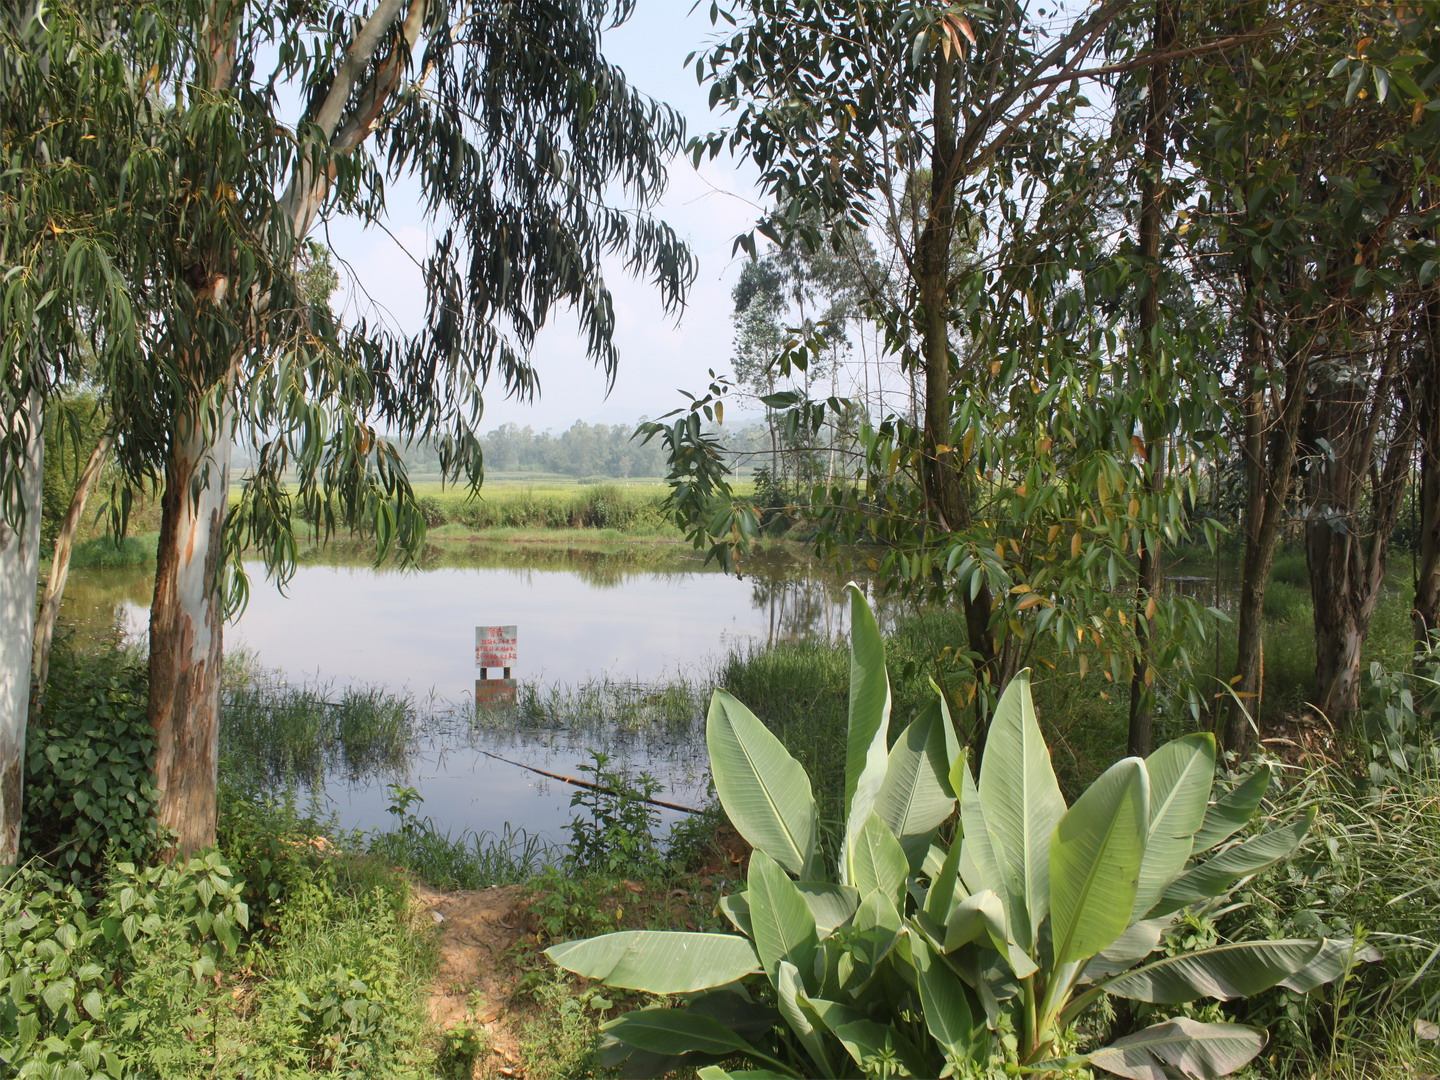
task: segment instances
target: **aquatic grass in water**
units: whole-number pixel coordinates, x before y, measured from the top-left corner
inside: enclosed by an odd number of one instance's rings
[[[277,677],[242,668],[228,679],[221,714],[221,757],[226,773],[239,784],[271,789],[302,783],[319,786],[327,772],[341,772],[349,781],[369,776],[396,775],[404,770],[417,742],[418,710],[412,699],[377,687],[351,687],[339,693],[330,685],[292,685]]]
[[[513,703],[471,704],[462,711],[466,721],[487,734],[513,733],[517,741],[529,741],[528,737],[561,731],[605,749],[610,745],[631,745],[656,740],[668,748],[695,737],[701,728],[712,684],[710,679],[693,680],[679,676],[653,682],[638,682],[603,677],[574,684],[519,682]]]

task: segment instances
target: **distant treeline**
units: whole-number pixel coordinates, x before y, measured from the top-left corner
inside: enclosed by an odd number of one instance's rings
[[[578,420],[563,432],[537,431],[527,425],[505,423],[480,437],[487,472],[554,474],[578,477],[639,478],[663,477],[669,472],[662,446],[657,439],[645,445],[632,437],[636,425],[589,424]],[[401,452],[412,475],[438,471],[438,462],[434,449],[424,444],[409,444]],[[733,432],[725,432],[725,443],[736,452],[763,449],[766,437],[764,427],[758,424]]]

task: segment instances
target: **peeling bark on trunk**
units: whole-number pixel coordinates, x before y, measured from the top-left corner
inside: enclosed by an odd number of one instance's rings
[[[160,793],[157,815],[161,826],[174,831],[177,853],[185,858],[215,841],[219,701],[221,684],[223,604],[218,576],[228,495],[232,415],[228,405],[214,427],[207,431],[193,407],[181,421],[167,462],[151,624],[149,717],[156,739],[155,779]]]
[[[25,741],[33,639],[32,635],[38,579],[43,458],[43,412],[38,393],[31,393],[26,409],[17,416],[0,418],[12,431],[28,426],[28,451],[20,492],[24,507],[24,519],[12,523],[0,519],[0,867],[11,867],[18,863]]]
[[[39,709],[48,676],[48,664],[54,631],[63,599],[74,542],[89,496],[99,476],[114,440],[113,433],[107,432],[101,435],[77,481],[75,492],[55,541],[50,571],[35,627],[32,672],[33,693],[32,712]]]

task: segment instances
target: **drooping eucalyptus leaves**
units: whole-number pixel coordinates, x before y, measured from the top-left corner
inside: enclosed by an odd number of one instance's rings
[[[1309,815],[1238,841],[1270,782],[1265,771],[1212,799],[1216,746],[1207,732],[1176,739],[1147,757],[1118,761],[1067,808],[1032,706],[1027,672],[1011,681],[994,716],[978,781],[956,739],[941,697],[890,740],[890,689],[878,627],[859,590],[852,586],[852,658],[843,847],[833,867],[822,865],[816,804],[807,775],[758,719],[725,691],[715,692],[706,734],[717,793],[733,825],[754,845],[746,890],[721,902],[737,933],[625,932],[554,946],[546,954],[561,967],[615,986],[684,997],[680,1007],[634,1010],[605,1025],[632,1075],[658,1076],[680,1064],[701,1065],[701,1077],[979,1077],[1022,1073],[1059,1075],[1085,1065],[1139,1080],[1225,1076],[1254,1058],[1266,1044],[1265,1032],[1237,1024],[1171,1019],[1092,1050],[1080,1050],[1075,1022],[1104,995],[1160,1004],[1243,997],[1278,985],[1303,992],[1342,976],[1362,954],[1354,941],[1322,939],[1229,943],[1187,953],[1159,953],[1165,932],[1179,911],[1224,896],[1237,882],[1291,854],[1311,826]],[[744,1056],[758,1068],[727,1074],[716,1062]]]

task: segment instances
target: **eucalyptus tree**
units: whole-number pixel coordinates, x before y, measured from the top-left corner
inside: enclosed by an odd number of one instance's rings
[[[109,392],[126,406],[116,457],[131,478],[163,474],[164,493],[151,628],[150,719],[156,733],[160,817],[186,853],[213,840],[222,625],[230,606],[244,599],[239,553],[252,545],[281,579],[294,567],[293,515],[371,530],[381,551],[414,552],[424,531],[399,455],[386,436],[433,441],[446,477],[479,485],[483,467],[475,433],[487,379],[523,398],[539,389],[529,350],[537,331],[559,307],[573,309],[593,360],[614,374],[613,311],[600,260],[610,252],[655,281],[667,306],[679,304],[693,264],[682,244],[643,210],[663,185],[665,158],[683,135],[678,115],[637,93],[601,52],[602,28],[630,13],[627,0],[311,2],[285,8],[246,0],[157,0],[144,6],[147,32],[164,45],[141,147],[113,163],[115,186],[147,225],[129,256],[148,317],[144,354],[104,368]],[[423,260],[426,326],[412,334],[366,323],[341,325],[326,309],[306,302],[297,260],[311,231],[339,215],[383,225],[388,182],[414,182],[435,243]],[[228,510],[230,446],[236,435],[253,444],[254,458],[238,507]],[[612,193],[625,193],[640,208],[610,205]]]
[[[728,147],[759,166],[762,186],[778,208],[760,227],[784,246],[816,239],[811,221],[885,231],[904,240],[905,306],[881,316],[894,348],[924,385],[921,485],[930,529],[966,531],[975,524],[975,495],[952,438],[955,364],[950,325],[955,294],[952,249],[983,168],[1019,126],[1076,94],[1072,77],[1124,5],[1103,3],[1054,42],[1046,42],[1022,4],[1007,4],[981,13],[980,6],[814,2],[750,3],[726,14],[738,29],[696,61],[698,73],[712,82],[712,101],[734,114],[729,129],[696,144],[696,156]],[[984,667],[997,661],[990,583],[965,600],[970,647]],[[902,219],[908,179],[920,169],[928,170],[930,189],[919,194],[918,229],[908,235]]]
[[[1317,660],[1313,700],[1323,712],[1345,719],[1359,707],[1361,649],[1386,580],[1387,544],[1402,511],[1417,441],[1434,437],[1428,402],[1436,359],[1431,306],[1439,257],[1440,113],[1427,105],[1440,76],[1439,6],[1431,4],[1387,18],[1370,17],[1360,22],[1361,40],[1329,70],[1334,95],[1344,82],[1348,137],[1335,147],[1343,165],[1331,169],[1326,179],[1336,187],[1343,221],[1354,221],[1349,333],[1332,347],[1317,372],[1303,436],[1312,453],[1305,477],[1307,561],[1310,573]],[[1433,556],[1417,569],[1415,612],[1426,611],[1427,574],[1435,574]],[[1420,621],[1434,620],[1433,604]]]
[[[866,236],[847,231],[813,248],[777,248],[746,262],[732,292],[735,333],[734,373],[737,385],[762,402],[771,444],[770,474],[778,488],[815,482],[817,470],[801,466],[817,452],[813,432],[790,422],[789,403],[810,398],[816,387],[829,383],[830,396],[838,400],[840,371],[853,346],[851,336],[867,310],[869,292],[883,279],[884,269]],[[815,343],[817,354],[796,353],[802,360],[784,372],[800,382],[794,390],[783,390],[778,359],[792,339]],[[828,421],[826,482],[834,476],[838,437],[845,418],[834,409]]]
[[[695,63],[729,117],[727,129],[695,144],[696,157],[728,148],[754,161],[777,209],[758,228],[783,247],[818,243],[817,220],[839,236],[848,228],[888,242],[893,259],[892,288],[870,290],[867,312],[892,353],[923,389],[916,424],[901,416],[883,417],[865,437],[863,474],[849,495],[832,492],[838,536],[878,523],[892,546],[879,567],[964,608],[971,687],[983,707],[1033,648],[1038,634],[1051,634],[1071,653],[1094,645],[1112,678],[1149,687],[1174,656],[1172,629],[1151,628],[1153,586],[1137,603],[1151,646],[1113,594],[1134,583],[1133,552],[1179,526],[1183,493],[1160,472],[1134,468],[1136,423],[1155,412],[1175,422],[1176,396],[1161,367],[1132,392],[1158,393],[1171,407],[1139,411],[1115,392],[1135,350],[1132,314],[1093,308],[1089,264],[1063,245],[1033,242],[1035,204],[1068,208],[1072,227],[1097,188],[1110,185],[1137,154],[1119,155],[1113,144],[1073,171],[1077,185],[1059,191],[1067,153],[1096,115],[1083,93],[1100,79],[1237,46],[1234,35],[1198,34],[1182,42],[1133,31],[1154,19],[1155,5],[1100,3],[1071,18],[1042,19],[1036,6],[794,2],[738,4],[723,12],[737,27]],[[676,491],[695,509],[696,538],[721,544],[747,533],[743,516],[710,510],[693,493],[706,490],[696,462],[718,459],[703,439],[687,441],[684,419],[664,430],[683,468]],[[1101,262],[1116,263],[1090,219],[1084,245]],[[1124,282],[1147,257],[1131,254],[1116,287],[1143,296]],[[804,341],[778,358],[782,367],[816,351]],[[810,422],[826,405],[805,401],[796,408]],[[1156,459],[1164,437],[1157,429],[1145,452]]]
[[[1409,458],[1409,420],[1394,393],[1404,382],[1397,365],[1408,355],[1397,332],[1396,305],[1412,308],[1404,296],[1432,246],[1419,242],[1432,215],[1422,192],[1434,172],[1435,122],[1411,73],[1433,80],[1419,20],[1356,12],[1351,4],[1277,2],[1189,13],[1238,33],[1259,22],[1280,27],[1235,58],[1193,64],[1187,82],[1195,91],[1183,153],[1201,176],[1193,216],[1197,260],[1243,336],[1228,382],[1238,400],[1236,438],[1246,465],[1245,549],[1237,621],[1236,697],[1225,727],[1227,745],[1241,749],[1254,731],[1249,713],[1261,692],[1264,597],[1273,557],[1296,496],[1305,515],[1317,651],[1315,704],[1326,712],[1347,713],[1357,704],[1360,649],[1384,579],[1384,546],[1399,506],[1399,482]]]
[[[133,59],[146,52],[143,35],[131,33],[142,16],[138,5],[102,10],[100,5],[28,1],[0,9],[0,352],[0,605],[0,866],[16,861],[39,539],[45,401],[57,384],[73,375],[83,356],[101,364],[132,354],[138,339],[131,278],[125,271],[129,238],[139,223],[118,209],[116,164],[129,156],[148,101],[145,81],[154,64]]]

